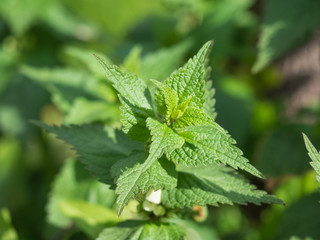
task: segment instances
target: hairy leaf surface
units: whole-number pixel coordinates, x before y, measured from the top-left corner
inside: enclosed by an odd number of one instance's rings
[[[211,40],[203,46],[195,56],[186,63],[186,65],[179,69],[170,76],[164,83],[178,94],[179,100],[179,104],[187,100],[191,96],[192,98],[190,103],[195,106],[199,108],[203,107],[205,92],[205,87],[206,67],[207,57],[210,51],[212,44]]]
[[[206,206],[207,204],[216,206],[221,203],[231,204],[235,203],[242,204],[253,203],[259,205],[262,203],[275,203],[280,204],[283,202],[272,196],[268,195],[264,191],[256,190],[255,186],[250,184],[241,176],[229,168],[215,164],[207,166],[196,167],[188,167],[180,166],[178,169],[178,184],[176,188],[169,190],[164,190],[162,193],[162,202],[165,206],[173,208],[178,207],[192,207],[196,205]]]
[[[101,59],[97,57],[97,58],[105,70],[107,78],[112,82],[115,89],[120,93],[119,97],[122,104],[123,105],[121,109],[122,117],[122,121],[125,133],[128,133],[128,136],[135,140],[146,141],[146,132],[145,121],[149,116],[153,116],[153,111],[150,102],[151,102],[151,98],[149,90],[145,82],[138,77],[137,75],[126,70],[122,71],[116,66],[107,64]],[[140,132],[143,134],[136,134]]]
[[[177,106],[178,102],[178,96],[176,92],[164,84],[155,80],[151,80],[158,88],[155,94],[155,101],[157,105],[157,109],[159,113],[159,114],[164,116],[167,123],[169,123],[171,115],[174,109]]]
[[[191,126],[186,128],[176,129],[177,133],[185,139],[188,144],[185,144],[181,149],[177,149],[174,153],[168,156],[170,160],[187,165],[210,164],[218,161],[224,164],[227,164],[236,169],[240,168],[258,177],[264,177],[256,168],[251,165],[247,159],[242,156],[242,151],[232,144],[236,143],[234,139],[232,138],[225,132],[220,129],[213,126]]]
[[[181,147],[184,142],[183,138],[173,132],[166,124],[162,124],[156,120],[149,118],[147,120],[147,125],[151,132],[152,138],[152,142],[150,146],[149,154],[148,156],[143,153],[133,156],[131,156],[121,164],[126,167],[131,162],[141,162],[125,170],[117,180],[117,186],[116,193],[120,195],[117,197],[118,211],[119,215],[123,208],[128,202],[128,201],[136,196],[140,192],[145,192],[151,188],[155,190],[162,188],[171,188],[175,186],[176,179],[174,177],[174,166],[166,165],[170,168],[166,169],[157,161],[162,156],[164,152],[170,153],[175,149]],[[173,169],[173,172],[169,169]]]
[[[90,172],[101,181],[112,186],[113,181],[110,175],[110,168],[116,161],[127,156],[135,149],[140,149],[141,145],[138,143],[130,140],[120,131],[113,129],[104,128],[100,126],[87,125],[83,126],[63,126],[59,127],[55,126],[49,126],[45,124],[37,122],[33,122],[37,125],[57,135],[62,140],[72,145],[79,155],[80,160],[84,163]]]

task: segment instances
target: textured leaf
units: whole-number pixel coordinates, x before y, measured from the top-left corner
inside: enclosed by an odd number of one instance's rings
[[[251,165],[247,159],[242,156],[242,151],[232,144],[237,143],[227,133],[218,128],[211,126],[192,126],[184,128],[177,129],[178,134],[184,138],[189,144],[185,144],[181,149],[177,149],[173,154],[169,155],[169,159],[175,162],[187,165],[210,164],[218,161],[222,163],[227,164],[236,169],[240,168],[258,177],[263,177],[263,175],[255,168]]]
[[[205,87],[206,90],[204,98],[205,100],[203,108],[204,112],[209,115],[212,119],[215,119],[217,114],[215,111],[215,104],[216,100],[214,98],[215,93],[215,89],[212,86],[212,81],[207,81]]]
[[[144,141],[147,139],[146,128],[145,121],[148,117],[153,116],[153,112],[152,108],[150,104],[151,100],[149,99],[151,98],[150,93],[144,81],[139,78],[136,74],[131,73],[127,70],[123,72],[116,66],[113,66],[106,63],[101,59],[97,57],[97,58],[105,70],[107,74],[107,78],[112,82],[116,90],[120,93],[119,97],[122,104],[121,110],[122,116],[123,129],[125,133],[127,133],[129,137],[135,140]]]
[[[199,126],[203,125],[205,126],[210,125],[214,125],[220,128],[214,121],[211,117],[197,108],[193,107],[188,107],[184,112],[182,116],[175,121],[173,123],[173,127],[176,128],[180,128],[190,126]],[[223,132],[222,128],[221,129]]]
[[[311,165],[315,170],[317,174],[317,179],[320,183],[320,154],[316,149],[308,138],[304,133],[303,135],[306,147],[308,151],[308,154],[312,160],[312,162],[310,162]]]
[[[123,208],[128,202],[128,201],[136,196],[140,192],[145,192],[150,189],[157,190],[163,187],[168,188],[174,187],[176,179],[171,175],[174,175],[169,168],[174,169],[174,166],[169,166],[168,170],[164,169],[157,161],[162,156],[164,152],[169,153],[173,151],[174,149],[182,146],[184,142],[183,138],[173,132],[166,124],[162,124],[156,120],[149,118],[147,120],[147,125],[151,132],[152,138],[152,142],[150,147],[148,156],[143,153],[138,153],[135,155],[129,157],[124,161],[123,166],[126,167],[130,162],[134,163],[141,162],[125,170],[117,180],[117,186],[116,193],[120,195],[117,197],[118,213],[120,214]]]
[[[263,20],[262,30],[258,44],[258,48],[259,50],[257,59],[253,67],[253,72],[258,72],[268,65],[271,61],[286,53],[306,38],[312,31],[320,26],[320,5],[318,0],[286,0],[280,1],[274,0],[270,0],[266,2]]]
[[[179,166],[178,171],[178,184],[176,188],[169,190],[164,190],[162,193],[162,204],[170,208],[181,207],[192,207],[196,205],[204,206],[208,204],[216,206],[220,203],[232,204],[235,203],[242,204],[253,203],[259,205],[262,203],[275,203],[280,204],[283,202],[274,197],[266,194],[264,191],[256,190],[255,186],[250,184],[241,176],[229,168],[214,164],[213,165],[198,167],[197,168],[191,167],[191,168]]]
[[[178,102],[178,97],[177,93],[170,88],[164,84],[155,80],[151,80],[158,88],[155,94],[155,102],[157,105],[157,109],[159,113],[160,114],[164,116],[167,123],[169,123],[171,115],[175,107],[177,106]]]
[[[89,171],[102,182],[111,185],[114,183],[109,172],[112,165],[118,160],[127,156],[135,149],[139,149],[141,145],[128,139],[122,132],[114,129],[103,128],[102,126],[63,126],[59,127],[55,126],[50,126],[37,122],[33,122],[37,125],[57,135],[61,139],[73,146],[79,155],[80,160],[85,164]]]
[[[144,81],[140,79],[137,75],[128,71],[122,71],[116,66],[105,63],[102,59],[97,57],[100,63],[103,67],[106,72],[106,77],[112,82],[115,89],[133,105],[144,109],[148,114],[148,110],[152,110],[150,103],[150,93]]]
[[[118,225],[117,227],[107,228],[101,233],[97,240],[148,240],[152,239],[163,240],[183,240],[185,235],[185,230],[180,226],[175,224],[155,223],[149,222],[149,223],[134,221],[129,221]]]
[[[152,143],[150,147],[149,153],[152,154],[158,155],[160,157],[163,153],[163,152],[167,153],[171,153],[173,151],[178,148],[181,148],[184,143],[184,139],[180,136],[177,134],[170,128],[165,124],[161,123],[158,121],[148,117],[147,121],[147,125],[150,130],[152,138]]]
[[[179,69],[170,76],[165,82],[165,84],[176,92],[177,92],[179,99],[179,104],[187,100],[191,96],[192,98],[190,103],[199,108],[203,107],[205,93],[205,89],[206,65],[207,57],[210,51],[213,42],[209,41],[200,49],[196,56],[189,60],[185,66]]]
[[[173,110],[171,118],[172,118],[172,121],[174,121],[180,118],[185,112],[192,98],[191,96],[188,98],[183,102],[176,106],[177,107]]]
[[[141,192],[146,193],[150,189],[157,190],[161,188],[168,189],[175,187],[177,183],[176,174],[174,170],[174,165],[166,160],[157,160],[149,167],[146,170],[145,167],[144,161],[146,162],[150,160],[143,158],[137,158],[142,156],[140,155],[134,155],[122,160],[126,162],[119,163],[126,166],[126,167],[117,180],[117,185],[116,192],[119,196],[117,198],[118,214],[120,215],[124,207],[128,203],[130,199],[135,198],[137,194]],[[141,155],[145,157],[147,155],[143,154]],[[135,164],[132,168],[130,165]]]

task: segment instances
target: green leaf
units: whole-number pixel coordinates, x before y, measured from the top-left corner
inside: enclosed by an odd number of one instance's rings
[[[317,179],[319,183],[320,181],[320,154],[316,149],[308,138],[304,133],[303,135],[306,147],[308,151],[308,154],[312,160],[312,162],[310,162],[311,165],[315,170],[317,174]]]
[[[114,94],[106,84],[103,84],[90,74],[84,71],[65,68],[48,69],[46,68],[36,68],[27,66],[23,66],[21,69],[22,73],[45,88],[51,93],[53,102],[64,112],[69,112],[73,105],[75,100],[80,97],[85,98],[89,100],[105,100],[109,101],[110,97],[106,97],[107,94],[113,96]]]
[[[282,201],[272,196],[268,195],[264,191],[256,190],[255,186],[250,184],[240,175],[228,168],[220,165],[213,164],[208,166],[194,167],[187,167],[179,166],[178,171],[178,184],[176,188],[169,190],[164,190],[162,193],[162,198],[161,203],[170,208],[181,207],[192,207],[196,205],[204,206],[208,204],[216,206],[219,204],[231,204],[235,203],[242,204],[253,203],[259,205],[262,203],[273,203],[282,204]]]
[[[171,115],[175,107],[177,106],[178,102],[178,96],[176,92],[162,83],[155,80],[151,80],[158,88],[155,94],[155,104],[156,102],[158,112],[165,117],[166,122],[169,123],[170,121]]]
[[[142,49],[141,46],[137,45],[138,46],[133,47],[129,53],[124,60],[123,64],[124,68],[135,74],[140,75],[140,57]]]
[[[180,128],[190,126],[199,126],[203,125],[205,126],[209,125],[213,125],[219,128],[223,131],[222,128],[217,125],[211,117],[197,108],[193,107],[187,107],[184,112],[182,116],[173,122],[173,124],[172,124],[174,128]]]
[[[247,159],[242,156],[242,151],[232,144],[237,143],[226,132],[214,126],[191,126],[186,128],[176,129],[176,130],[179,135],[183,137],[188,144],[185,144],[181,149],[177,149],[173,154],[169,155],[169,159],[177,163],[188,165],[210,164],[220,162],[224,164],[227,164],[236,169],[240,168],[258,177],[264,177],[256,168],[251,165]]]
[[[148,117],[147,121],[147,125],[150,130],[152,138],[152,143],[150,147],[149,153],[155,155],[159,157],[165,152],[166,153],[170,153],[176,149],[182,147],[184,143],[185,142],[183,138],[177,134],[170,128],[167,125],[156,120]]]
[[[120,113],[118,105],[113,104],[109,104],[104,101],[90,101],[84,98],[76,98],[70,110],[64,119],[64,123],[69,124],[81,124],[99,122],[103,123],[109,121],[119,121],[120,117]]]
[[[164,240],[183,240],[185,235],[185,230],[180,226],[175,224],[171,224],[151,222],[145,223],[147,222],[130,221],[122,223],[115,227],[110,228],[106,228],[100,235],[97,240],[147,240],[151,239]]]
[[[80,162],[73,159],[66,159],[65,163],[53,182],[52,188],[49,195],[49,201],[46,207],[48,212],[47,219],[50,224],[60,228],[66,228],[75,220],[69,215],[62,211],[59,205],[63,202],[73,200],[79,200],[86,201],[91,204],[98,204],[105,207],[110,208],[115,204],[116,197],[113,191],[109,189],[109,186],[99,182],[93,177],[81,166]]]
[[[14,34],[18,35],[22,35],[34,22],[36,20],[40,17],[43,11],[48,5],[49,1],[43,0],[36,0],[38,1],[30,0],[26,0],[21,2],[20,0],[2,0],[0,3],[0,14],[4,20],[6,20]]]
[[[169,77],[171,73],[179,67],[179,65],[183,59],[184,55],[192,43],[188,39],[179,44],[173,46],[169,48],[164,48],[157,51],[149,53],[142,57],[140,66],[140,74],[143,79],[156,79],[161,81]]]
[[[8,209],[5,208],[1,208],[0,211],[0,239],[3,240],[17,240],[19,239],[17,233],[13,227],[11,221],[10,213],[9,213]]]
[[[261,170],[266,176],[275,177],[280,177],[286,174],[303,174],[311,168],[308,163],[309,159],[306,153],[306,147],[302,144],[301,133],[301,128],[304,126],[297,126],[292,125],[288,126],[278,126],[272,129],[263,136],[262,141],[258,144],[259,148],[256,149],[257,156],[256,160],[256,164],[257,168]],[[304,127],[302,131],[307,131],[312,130]]]
[[[101,205],[97,204],[90,203],[86,201],[80,200],[73,200],[67,199],[69,200],[64,200],[60,201],[59,206],[63,214],[67,217],[73,220],[81,230],[85,232],[90,236],[94,238],[98,237],[99,233],[107,226],[112,226],[121,221],[121,220],[114,211]]]
[[[179,100],[179,104],[184,102],[191,96],[192,98],[190,102],[194,107],[202,108],[204,101],[205,91],[205,87],[206,67],[207,57],[214,42],[210,41],[205,44],[193,58],[188,61],[186,65],[175,72],[165,81],[165,84],[176,92],[177,92]]]
[[[266,2],[262,26],[262,30],[258,44],[258,50],[259,50],[257,59],[253,67],[253,72],[258,72],[267,66],[270,62],[286,53],[305,39],[312,31],[320,26],[320,3],[316,0],[286,0],[280,2],[276,0],[270,0]]]
[[[122,104],[121,111],[122,115],[123,131],[131,138],[135,140],[143,141],[147,140],[147,134],[146,124],[145,120],[149,117],[154,115],[152,108],[150,104],[151,100],[151,96],[147,86],[144,81],[140,79],[137,75],[130,72],[126,70],[123,72],[116,66],[110,65],[104,62],[101,58],[97,57],[98,60],[101,64],[105,70],[107,74],[107,78],[112,82],[116,90],[120,93],[119,97]]]
[[[216,233],[216,229],[204,224],[195,222],[195,221],[189,219],[175,218],[171,218],[171,219],[167,221],[170,221],[170,223],[175,223],[185,228],[186,236],[185,235],[185,240],[209,240],[207,239],[214,240],[218,240],[220,239]]]
[[[140,79],[137,75],[128,71],[121,71],[117,66],[108,64],[104,62],[101,58],[97,57],[98,60],[106,72],[106,77],[110,80],[117,91],[135,107],[139,107],[149,113],[149,110],[152,110],[150,103],[150,93],[144,81]]]
[[[183,116],[192,98],[191,96],[188,98],[183,102],[176,106],[177,107],[173,110],[172,115],[172,121],[174,121],[178,119],[182,116]]]
[[[209,115],[212,119],[215,119],[217,114],[215,111],[215,104],[216,102],[214,98],[215,93],[215,89],[212,86],[212,81],[207,81],[205,86],[205,90],[206,89],[204,98],[205,100],[203,108],[204,112]]]
[[[319,217],[320,211],[319,204],[320,194],[317,192],[308,195],[301,198],[296,202],[288,207],[281,217],[279,222],[277,225],[276,235],[275,235],[274,239],[287,239],[293,235],[305,239],[306,237],[310,237],[313,239],[320,239],[319,225],[320,223]]]
[[[39,122],[32,122],[35,124],[57,135],[62,140],[72,145],[79,155],[80,159],[90,172],[102,182],[107,184],[112,185],[113,181],[110,175],[110,168],[116,161],[129,155],[132,150],[141,148],[140,144],[129,139],[120,131],[110,128],[104,128],[101,126],[88,125],[80,126],[63,126],[59,127],[55,126],[49,126]]]
[[[169,153],[173,151],[173,150],[182,146],[184,142],[183,138],[173,132],[166,124],[162,124],[156,120],[149,118],[147,120],[147,125],[151,132],[152,138],[152,142],[150,147],[148,156],[144,153],[138,153],[127,158],[120,164],[127,168],[120,176],[117,180],[117,184],[116,193],[119,195],[117,199],[118,213],[120,214],[126,204],[140,192],[145,192],[152,188],[153,190],[157,190],[161,188],[170,188],[174,187],[176,183],[176,179],[174,176],[174,166],[169,164],[167,169],[164,169],[165,165],[161,164],[157,161],[162,156],[164,152]],[[133,164],[129,163],[138,163],[130,168],[127,167]]]
[[[93,53],[102,57],[107,64],[112,64],[112,61],[104,54],[95,50],[91,49],[84,49],[79,47],[71,46],[66,46],[68,47],[64,47],[63,52],[66,56],[66,60],[67,64],[75,68],[80,69],[85,69],[92,73],[96,76],[103,79],[105,78],[105,74],[101,70],[101,66],[97,64],[96,58],[94,57]]]

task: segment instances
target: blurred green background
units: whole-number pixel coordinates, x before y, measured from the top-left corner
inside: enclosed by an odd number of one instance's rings
[[[104,73],[92,54],[103,56],[106,60],[135,72],[143,79],[152,78],[162,80],[179,67],[208,40],[215,40],[210,62],[216,101],[217,122],[230,132],[245,155],[267,178],[264,182],[252,177],[251,182],[284,200],[287,206],[222,206],[218,208],[209,208],[209,216],[204,223],[192,225],[194,229],[202,227],[203,239],[320,239],[320,209],[318,188],[303,141],[302,132],[306,133],[315,145],[320,147],[320,1],[313,0],[134,0],[0,0],[0,239],[92,239],[100,227],[115,224],[113,212],[114,198],[113,193],[86,173],[75,159],[76,155],[70,148],[31,124],[28,120],[35,119],[51,124],[73,124],[100,123],[119,127],[119,103],[114,89],[104,81]],[[92,217],[94,211],[100,212],[100,207],[104,209],[107,219]]]

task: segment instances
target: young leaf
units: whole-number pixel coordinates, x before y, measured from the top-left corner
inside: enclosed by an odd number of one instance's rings
[[[192,98],[190,95],[185,101],[176,106],[176,107],[172,113],[172,117],[171,117],[173,121],[177,120],[178,119],[182,116],[183,116],[183,115],[187,108]]]
[[[164,240],[183,240],[185,236],[185,230],[180,226],[175,224],[159,223],[150,223],[135,221],[126,221],[128,222],[120,223],[117,227],[106,228],[100,235],[97,240],[147,240],[151,239]]]
[[[226,132],[222,131],[218,128],[213,126],[191,126],[186,128],[176,129],[177,133],[185,139],[189,144],[185,144],[182,148],[177,150],[171,155],[169,157],[170,160],[187,165],[193,161],[188,159],[190,155],[192,159],[196,159],[193,165],[202,164],[210,164],[218,161],[224,164],[227,164],[236,169],[240,168],[258,177],[264,177],[256,168],[251,165],[247,159],[242,156],[242,151],[232,144],[235,144],[235,140],[230,137]]]
[[[59,127],[55,126],[51,126],[38,122],[32,122],[35,124],[55,134],[62,140],[72,145],[79,155],[79,159],[85,164],[89,171],[102,182],[113,186],[113,180],[111,177],[109,172],[112,165],[118,160],[127,156],[135,149],[141,149],[141,145],[138,143],[130,140],[121,132],[117,130],[104,128],[101,126],[91,126],[87,125],[83,126],[63,126]]]
[[[306,147],[308,151],[308,154],[312,160],[312,162],[310,162],[311,165],[315,170],[317,174],[317,179],[320,183],[320,154],[316,149],[308,138],[304,133],[303,135]]]
[[[193,107],[187,107],[184,112],[182,116],[173,122],[173,124],[172,124],[174,128],[180,128],[190,126],[198,126],[205,125],[203,126],[210,125],[216,125],[218,126],[211,117],[202,111],[197,108]],[[220,129],[223,131],[224,131],[222,128]]]
[[[204,206],[208,204],[216,206],[223,203],[230,204],[236,203],[241,204],[253,203],[259,205],[262,203],[273,203],[282,204],[282,201],[272,196],[268,195],[264,191],[256,190],[255,186],[250,184],[241,176],[229,168],[219,165],[213,164],[208,166],[194,167],[189,167],[179,166],[178,171],[178,184],[176,188],[169,190],[164,190],[162,193],[162,204],[170,208],[181,207],[192,207],[196,205]]]
[[[106,63],[101,59],[97,57],[98,60],[101,64],[105,70],[107,74],[107,78],[112,82],[116,90],[120,93],[119,97],[122,104],[123,105],[121,109],[123,119],[122,120],[124,133],[128,133],[128,136],[135,140],[145,141],[147,134],[146,125],[145,121],[148,117],[153,116],[153,112],[152,108],[150,104],[151,100],[149,99],[151,98],[150,93],[144,81],[139,78],[136,74],[131,73],[127,70],[123,72],[116,66],[113,66]],[[138,135],[136,134],[141,133]]]
[[[164,116],[167,123],[169,123],[171,115],[175,107],[177,106],[178,102],[178,96],[176,92],[164,84],[155,80],[150,80],[159,88],[156,90],[155,97],[155,102],[157,105],[157,109],[159,113],[160,114]]]
[[[188,61],[186,65],[175,72],[165,81],[165,84],[176,92],[177,92],[179,99],[179,104],[184,102],[191,96],[192,98],[190,104],[201,109],[204,103],[205,89],[206,65],[207,57],[214,42],[210,41],[205,44],[193,58]]]
[[[163,124],[151,118],[147,118],[147,125],[151,132],[152,138],[152,142],[150,146],[149,154],[145,161],[141,164],[138,164],[122,173],[117,181],[117,185],[116,193],[120,195],[117,197],[118,211],[119,215],[123,208],[128,202],[128,201],[134,197],[140,192],[145,192],[151,188],[155,190],[164,187],[172,187],[172,181],[166,181],[165,174],[168,178],[170,177],[162,167],[155,162],[162,156],[164,152],[171,153],[174,149],[179,148],[183,145],[184,139],[175,133],[165,124]],[[144,160],[143,155],[139,154],[139,155],[129,157],[128,161],[137,162],[138,158]],[[136,158],[133,161],[132,157]]]

